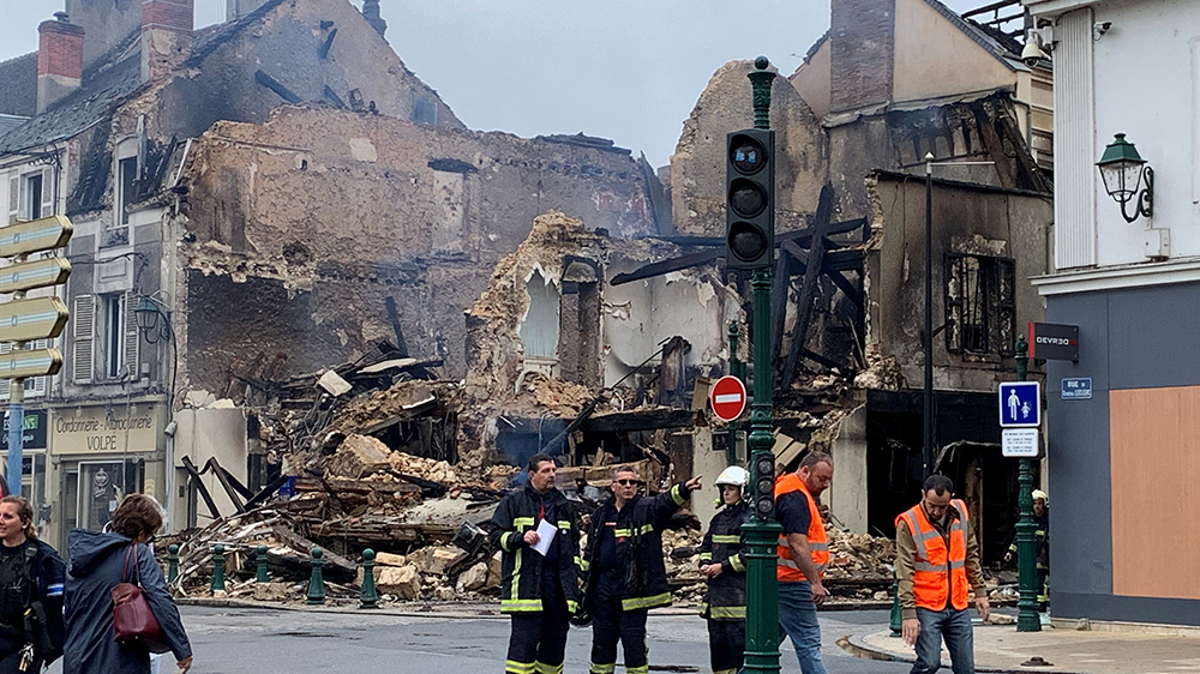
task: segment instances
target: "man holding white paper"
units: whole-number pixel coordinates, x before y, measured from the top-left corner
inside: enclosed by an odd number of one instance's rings
[[[570,615],[578,610],[580,566],[582,561],[579,555],[579,519],[574,505],[555,488],[556,463],[552,457],[538,453],[529,460],[528,485],[508,494],[498,506],[491,523],[490,541],[502,550],[501,612],[512,615],[512,627],[505,667],[506,674],[561,674]]]

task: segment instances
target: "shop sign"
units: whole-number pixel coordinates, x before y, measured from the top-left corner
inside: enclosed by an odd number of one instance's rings
[[[158,406],[150,404],[124,405],[118,404],[110,407],[100,406],[76,408],[66,407],[54,410],[51,422],[51,448],[56,455],[140,452],[153,452],[156,448],[158,437]]]

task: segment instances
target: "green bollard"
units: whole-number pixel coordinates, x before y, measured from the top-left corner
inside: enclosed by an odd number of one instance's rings
[[[312,558],[312,572],[307,597],[307,605],[324,605],[326,594],[323,578],[322,570],[323,560],[323,550],[319,547],[314,547],[311,552]]]
[[[372,549],[365,549],[362,554],[363,558],[363,580],[360,589],[360,609],[375,609],[379,608],[373,573],[375,554]]]
[[[176,544],[171,544],[168,548],[168,583],[174,583],[179,575],[178,559],[179,546]]]
[[[893,600],[891,609],[889,626],[892,637],[900,637],[902,633],[902,612],[898,592],[898,580],[895,580],[891,589]]]
[[[224,565],[225,563],[224,554],[224,546],[220,544],[214,546],[214,555],[213,553],[214,569],[210,589],[212,592],[225,591]]]
[[[259,545],[256,549],[256,560],[257,568],[256,583],[267,583],[271,581],[267,570],[267,547],[264,545]]]

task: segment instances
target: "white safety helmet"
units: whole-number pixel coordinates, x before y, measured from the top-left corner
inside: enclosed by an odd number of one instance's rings
[[[1039,489],[1040,490],[1033,490],[1031,496],[1034,501],[1041,499],[1046,504],[1048,504],[1048,496],[1046,492]]]
[[[729,466],[721,472],[714,482],[714,486],[721,487],[724,485],[735,485],[744,489],[748,483],[750,477],[747,470],[739,466]]]

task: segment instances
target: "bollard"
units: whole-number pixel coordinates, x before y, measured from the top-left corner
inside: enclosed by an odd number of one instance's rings
[[[312,605],[320,605],[325,603],[325,595],[326,595],[322,571],[323,559],[323,550],[319,547],[314,547],[311,552],[312,558],[312,572],[307,597],[307,604]]]
[[[267,547],[264,545],[259,545],[256,549],[256,560],[257,568],[256,583],[268,583],[270,580],[267,569]]]
[[[214,567],[210,590],[215,593],[219,591],[223,592],[225,590],[224,567],[224,545],[218,544],[214,546],[213,559]]]
[[[363,558],[363,580],[360,587],[360,609],[378,609],[378,598],[375,586],[373,571],[375,564],[375,553],[370,549],[365,549],[362,554]]]
[[[890,616],[889,625],[892,637],[900,637],[902,633],[902,612],[898,592],[899,584],[897,579],[891,588],[893,600]]]
[[[171,544],[168,548],[168,576],[167,580],[169,584],[175,582],[179,575],[178,559],[179,546],[176,544]]]

